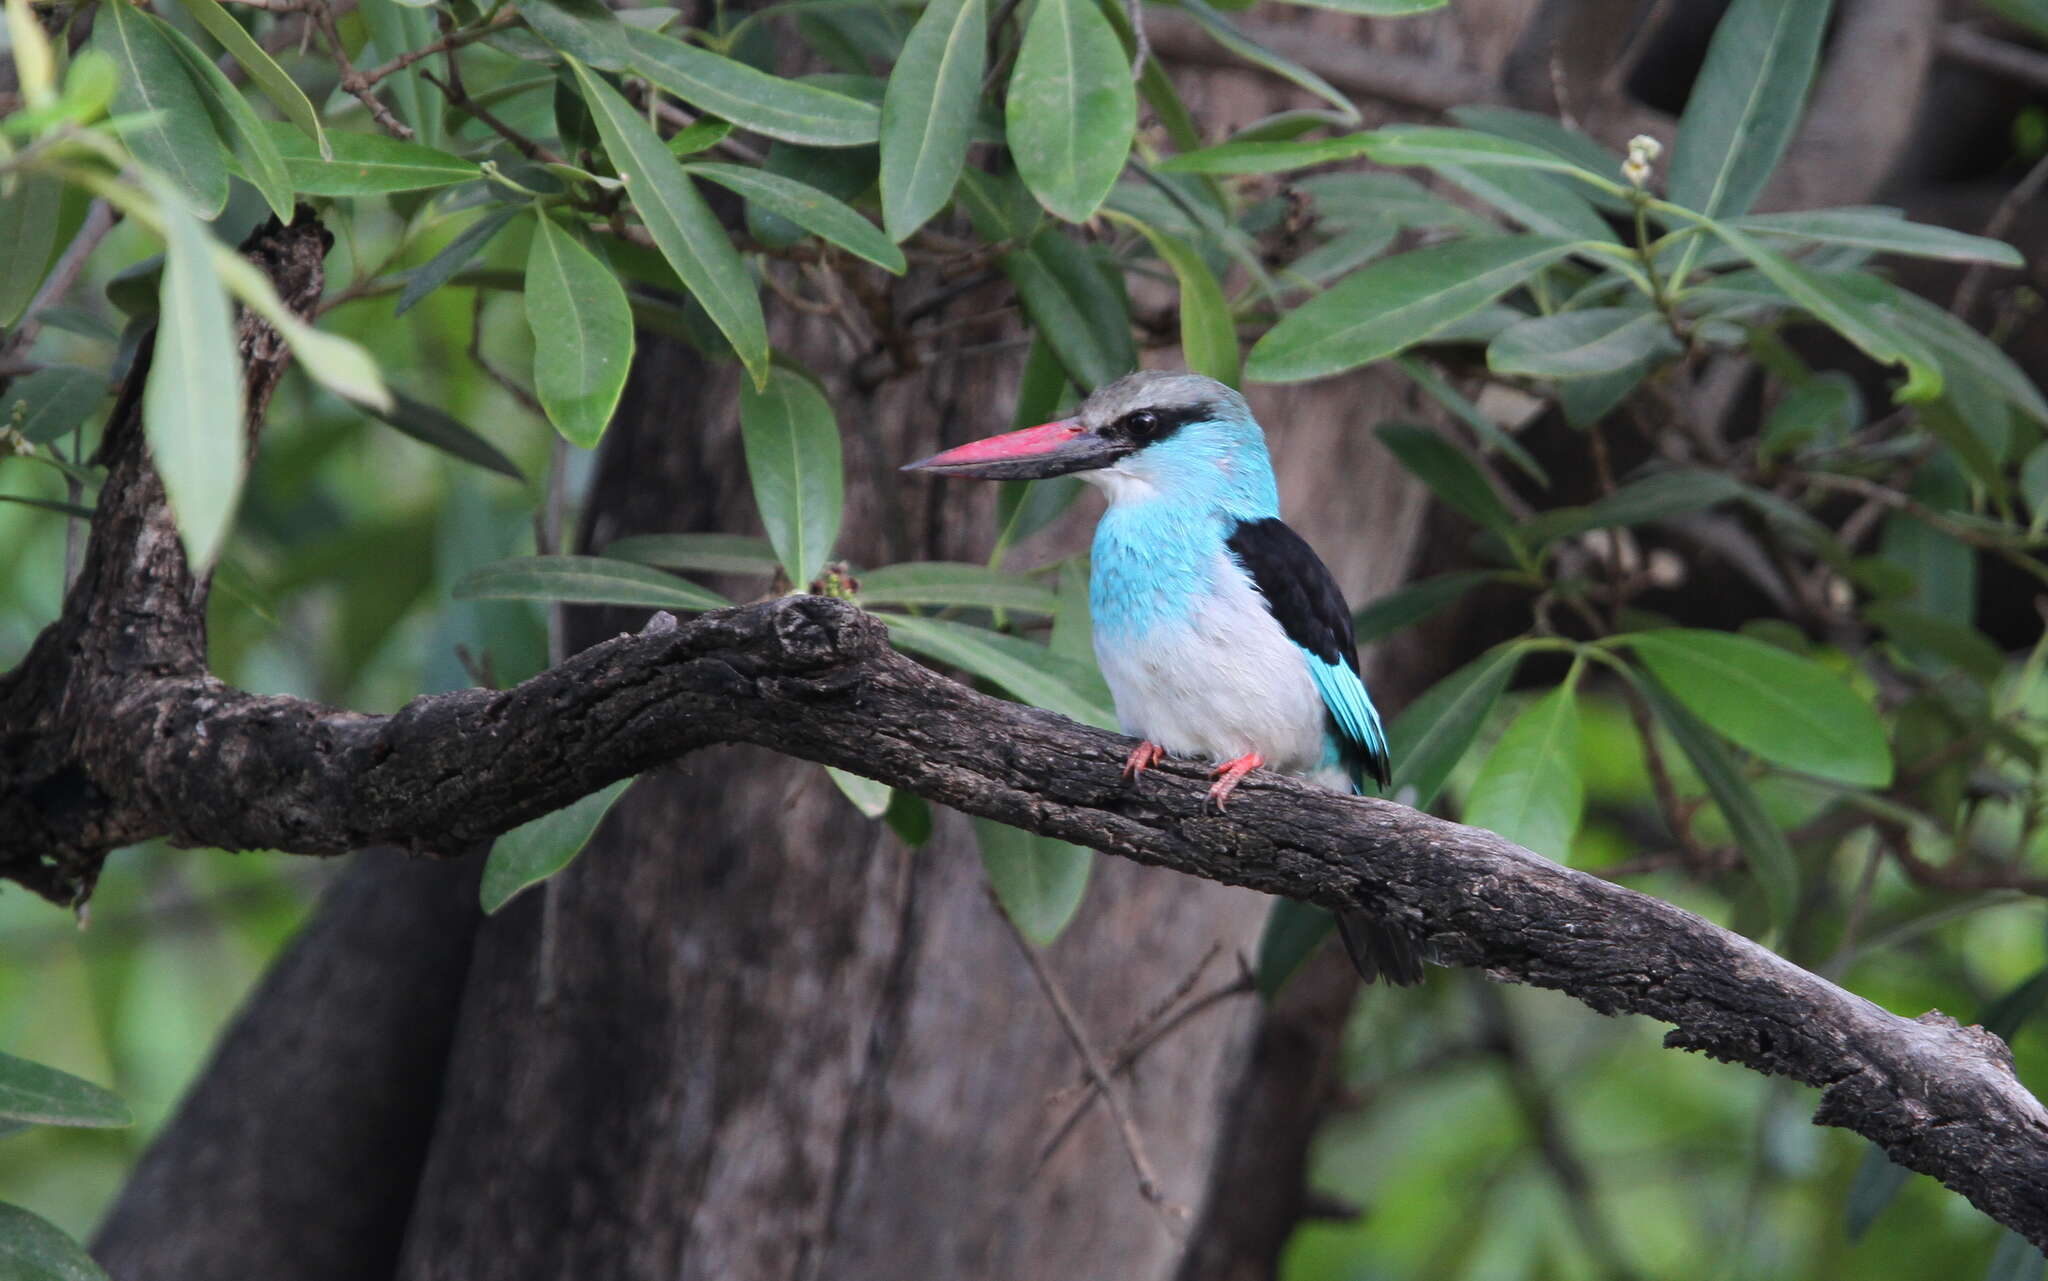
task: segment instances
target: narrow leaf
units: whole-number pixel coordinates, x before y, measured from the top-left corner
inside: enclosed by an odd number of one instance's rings
[[[602,0],[514,0],[516,9],[531,29],[551,46],[599,69],[610,71],[624,70],[632,59],[627,28]]]
[[[226,140],[242,171],[280,221],[289,225],[296,207],[292,184],[284,161],[262,120],[211,58],[174,27],[156,18],[148,19],[183,62],[195,88],[199,91],[219,136]]]
[[[1557,861],[1566,862],[1582,816],[1585,785],[1580,770],[1580,728],[1575,689],[1569,681],[1535,700],[1513,720],[1489,755],[1474,783],[1463,820],[1469,824],[1487,829]]]
[[[1846,1233],[1852,1242],[1859,1240],[1889,1205],[1912,1175],[1912,1171],[1893,1162],[1884,1150],[1873,1144],[1865,1151],[1853,1178],[1846,1202]]]
[[[1006,105],[1006,136],[1019,173],[1045,208],[1069,222],[1084,222],[1095,213],[1121,173],[1133,139],[1136,122],[1136,96],[1124,47],[1095,0],[1037,0],[1027,25],[1009,83]]]
[[[1378,428],[1376,434],[1394,455],[1445,503],[1487,529],[1510,538],[1514,521],[1487,478],[1462,451],[1430,428],[1413,424],[1387,423]]]
[[[526,312],[534,335],[536,393],[549,418],[570,442],[586,449],[596,447],[622,395],[634,348],[633,318],[623,289],[609,267],[543,212],[537,216],[527,267]]]
[[[872,819],[882,818],[890,807],[894,791],[889,785],[829,766],[824,771],[839,790],[863,816]]]
[[[1742,231],[1866,249],[1874,252],[1961,262],[1982,262],[2013,269],[2024,266],[2023,256],[2008,243],[1943,227],[1906,221],[1899,209],[1854,207],[1757,215],[1731,220]]]
[[[409,272],[393,313],[395,317],[403,314],[466,267],[512,219],[525,211],[520,205],[504,205],[488,210],[453,238],[427,262]]]
[[[32,444],[47,444],[78,427],[97,409],[110,390],[106,372],[77,365],[52,365],[12,382],[0,398],[0,428],[15,425]],[[26,405],[18,424],[14,415],[16,404]]]
[[[697,162],[684,165],[685,172],[714,181],[823,239],[900,276],[907,268],[902,251],[882,232],[848,205],[808,184],[760,169],[719,163]]]
[[[891,614],[880,615],[889,627],[894,646],[942,662],[997,684],[1021,700],[1082,722],[1106,728],[1115,723],[1098,675],[1052,654],[1045,647],[986,629],[938,619]]]
[[[0,183],[0,244],[8,245],[8,252],[0,255],[0,328],[12,329],[40,289],[57,246],[63,190],[61,179],[32,172],[11,173],[12,188]]]
[[[504,833],[495,840],[481,875],[480,903],[485,914],[495,914],[523,890],[545,880],[566,868],[592,839],[602,821],[635,780],[626,777],[567,805]]]
[[[1200,0],[1176,0],[1177,4],[1207,35],[1241,59],[1287,80],[1328,103],[1346,124],[1357,124],[1361,115],[1348,96],[1305,67],[1250,39],[1216,9]]]
[[[93,44],[113,61],[119,76],[113,105],[116,114],[139,117],[122,135],[136,158],[165,177],[174,196],[184,208],[206,220],[217,216],[225,206],[229,184],[226,157],[202,94],[173,46],[143,12],[124,0],[105,4],[94,27]]]
[[[358,8],[380,55],[388,58],[423,46],[434,38],[435,24],[432,16],[408,0],[358,0]],[[440,142],[445,118],[444,96],[421,78],[426,68],[416,65],[391,75],[383,84],[383,91],[389,93],[399,119],[414,129],[422,141],[431,145]]]
[[[926,605],[1015,610],[1052,616],[1059,607],[1054,593],[1028,577],[977,564],[930,561],[908,563],[862,572],[859,576],[858,599],[862,605]]]
[[[331,132],[326,135],[331,158],[324,158],[315,141],[288,122],[265,122],[285,162],[294,187],[304,196],[347,197],[437,188],[477,180],[483,173],[475,163],[422,144],[369,133]]]
[[[697,533],[641,535],[615,540],[603,549],[604,556],[672,569],[748,575],[772,573],[780,564],[772,547],[765,539],[725,534]]]
[[[1207,262],[1192,245],[1137,218],[1111,210],[1110,217],[1138,229],[1175,274],[1180,287],[1180,319],[1183,356],[1187,368],[1236,388],[1242,373],[1234,319],[1222,286]]]
[[[1532,318],[1505,329],[1487,348],[1487,363],[1495,372],[1545,378],[1579,378],[1606,375],[1677,354],[1682,349],[1662,315],[1645,307],[1592,308]]]
[[[1031,942],[1041,947],[1051,945],[1072,918],[1083,897],[1093,862],[1090,850],[1024,831],[990,819],[975,819],[975,829],[985,872],[1003,910]]]
[[[891,240],[901,243],[948,203],[964,162],[985,66],[986,20],[983,0],[931,0],[911,31],[889,79],[880,117],[881,189],[884,225]]]
[[[0,1203],[0,1275],[25,1281],[108,1281],[107,1275],[85,1251],[58,1228],[30,1212],[10,1204]]]
[[[1539,235],[1465,238],[1377,261],[1284,316],[1253,348],[1245,371],[1254,381],[1293,382],[1341,372],[1397,353],[1488,304],[1577,247],[1577,242]]]
[[[816,384],[803,375],[779,367],[772,370],[764,388],[742,387],[740,397],[741,424],[749,477],[761,518],[793,588],[801,592],[819,574],[838,536],[843,504],[843,465],[841,441],[833,410]]]
[[[505,559],[477,568],[454,584],[450,593],[454,599],[522,599],[698,611],[726,608],[733,603],[700,586],[654,568],[630,562],[590,556],[535,556]]]
[[[1694,766],[1743,851],[1769,905],[1770,918],[1781,930],[1789,927],[1797,908],[1799,896],[1799,872],[1796,858],[1783,832],[1767,815],[1760,800],[1729,753],[1701,721],[1655,679],[1631,671],[1630,676],[1656,716]]]
[[[629,29],[633,68],[652,83],[701,110],[746,129],[789,142],[821,147],[848,147],[875,144],[881,132],[882,112],[868,102],[817,86],[774,76],[744,64],[651,31]]]
[[[1156,167],[1160,173],[1191,173],[1229,175],[1281,172],[1356,158],[1370,150],[1372,135],[1352,134],[1336,138],[1313,140],[1256,140],[1224,143],[1163,158]]]
[[[1336,919],[1330,912],[1310,904],[1287,898],[1276,898],[1269,912],[1258,943],[1255,967],[1255,986],[1262,997],[1270,1001],[1321,943],[1335,931]]]
[[[377,418],[412,438],[455,457],[518,481],[525,479],[518,467],[489,441],[444,411],[400,393],[394,393],[391,406],[384,408],[371,407],[371,411]]]
[[[322,155],[328,154],[325,132],[319,113],[305,93],[249,33],[215,0],[180,0],[187,11],[227,52],[249,75],[250,79],[289,120],[314,139]]]
[[[1679,125],[1669,179],[1672,200],[1709,216],[1744,214],[1762,190],[1793,135],[1806,98],[1830,12],[1831,0],[1735,0],[1719,23]]]
[[[1423,810],[1432,805],[1455,766],[1475,740],[1487,716],[1504,691],[1519,664],[1523,651],[1513,643],[1496,647],[1438,683],[1411,704],[1389,727],[1390,754],[1396,766],[1388,794]]]
[[[155,353],[142,399],[145,435],[190,564],[198,574],[210,569],[224,540],[238,501],[247,460],[241,372],[228,297],[216,272],[212,239],[167,189],[160,196],[166,246]]]
[[[1766,760],[1855,786],[1881,787],[1891,781],[1892,763],[1884,728],[1871,708],[1837,676],[1812,661],[1743,635],[1690,629],[1671,629],[1636,633],[1620,638],[1687,709],[1715,731]]]
[[[1053,227],[1045,227],[1023,248],[1004,255],[999,264],[1011,281],[1038,334],[1045,337],[1070,379],[1088,391],[1135,369],[1137,360],[1126,305],[1084,248]]]
[[[0,1053],[0,1120],[75,1127],[124,1127],[133,1123],[130,1111],[118,1096],[95,1084],[43,1064]]]
[[[1407,585],[1377,598],[1354,615],[1354,639],[1362,648],[1401,629],[1417,624],[1438,613],[1480,586],[1500,579],[1502,575],[1491,571],[1465,571],[1439,575]]]
[[[1367,17],[1403,17],[1432,11],[1445,7],[1450,0],[1284,0],[1289,3]]]
[[[571,58],[570,64],[628,194],[661,253],[731,345],[758,387],[768,377],[768,341],[765,321],[755,287],[728,234],[651,126],[618,93]]]

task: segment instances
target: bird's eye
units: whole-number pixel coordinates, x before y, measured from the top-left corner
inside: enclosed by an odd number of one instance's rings
[[[1151,440],[1160,434],[1164,425],[1161,415],[1152,410],[1147,409],[1135,411],[1125,417],[1124,425],[1133,439],[1142,442]]]

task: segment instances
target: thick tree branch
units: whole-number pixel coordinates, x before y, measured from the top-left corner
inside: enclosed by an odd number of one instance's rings
[[[2048,1245],[2048,1113],[2014,1078],[2009,1052],[1996,1037],[1936,1014],[1901,1019],[1686,911],[1540,858],[1493,835],[1380,800],[1346,797],[1266,774],[1247,780],[1224,817],[1203,812],[1206,775],[1199,764],[1168,762],[1133,787],[1119,775],[1129,740],[975,692],[892,651],[883,621],[836,600],[802,596],[715,613],[680,628],[661,615],[645,632],[604,642],[510,691],[471,690],[419,699],[393,716],[367,716],[237,691],[200,674],[139,677],[93,713],[114,718],[93,736],[111,755],[87,765],[102,799],[95,812],[45,813],[13,787],[0,792],[0,831],[57,834],[71,858],[99,834],[326,855],[378,842],[456,853],[593,789],[712,743],[745,742],[859,772],[948,805],[1146,863],[1338,908],[1360,906],[1409,921],[1449,963],[1483,967],[1497,977],[1565,991],[1603,1013],[1639,1012],[1676,1025],[1666,1042],[1825,1088],[1816,1120],[1865,1134],[1903,1165],[1931,1174],[2039,1245]]]

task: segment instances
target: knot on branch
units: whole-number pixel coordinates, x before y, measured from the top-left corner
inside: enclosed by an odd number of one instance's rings
[[[734,638],[735,646],[761,658],[764,667],[786,674],[850,665],[878,656],[889,648],[886,624],[850,603],[830,597],[799,594],[738,611],[732,617],[744,635]]]

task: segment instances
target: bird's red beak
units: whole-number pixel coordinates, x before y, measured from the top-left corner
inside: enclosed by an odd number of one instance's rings
[[[1108,441],[1072,420],[1059,420],[970,442],[904,466],[902,469],[992,479],[1036,479],[1106,466],[1127,452],[1129,447]]]

